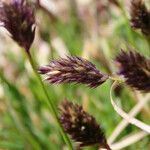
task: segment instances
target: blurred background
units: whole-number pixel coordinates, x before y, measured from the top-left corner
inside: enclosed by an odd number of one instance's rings
[[[108,0],[41,0],[40,6],[34,1],[36,8],[36,22],[37,26],[35,39],[32,47],[31,52],[36,61],[39,66],[47,64],[50,60],[69,55],[73,55],[80,56],[89,60],[95,64],[102,72],[109,74],[114,74],[117,70],[113,60],[120,50],[135,49],[142,54],[149,57],[150,55],[150,50],[147,42],[143,35],[138,31],[134,31],[131,29],[129,20],[130,0],[126,1]],[[50,149],[52,150],[67,149],[59,132],[53,117],[49,112],[44,100],[45,98],[38,81],[35,76],[28,61],[21,48],[11,39],[6,31],[2,28],[0,28],[0,149],[12,149],[16,150],[27,149]],[[81,104],[86,111],[93,115],[105,131],[106,137],[110,137],[116,127],[122,119],[114,110],[110,102],[109,92],[112,82],[108,81],[101,86],[95,89],[89,89],[88,87],[81,85],[66,84],[62,85],[52,85],[45,83],[51,98],[57,107],[61,101],[66,98],[71,101]],[[120,86],[115,89],[114,94],[119,100],[117,101],[119,106],[123,108],[126,112],[130,111],[135,104],[139,101],[138,97],[138,93],[129,87],[125,86]],[[134,143],[123,149],[128,150],[150,150],[150,137],[146,136]],[[150,123],[150,105],[147,103],[136,117],[146,123]],[[116,140],[117,141],[124,137],[137,132],[140,130],[132,125],[128,125],[119,135]],[[148,7],[150,7],[150,0],[145,0]],[[84,149],[93,150],[97,148],[86,148]]]

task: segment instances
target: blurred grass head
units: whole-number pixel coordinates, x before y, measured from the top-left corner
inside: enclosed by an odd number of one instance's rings
[[[149,123],[150,112],[148,108],[150,85],[150,59],[143,56],[149,55],[149,44],[147,38],[149,34],[149,11],[143,1],[139,0],[124,1],[116,0],[95,1],[75,0],[0,0],[0,26],[6,29],[10,33],[11,37],[21,48],[17,47],[10,42],[9,36],[5,36],[6,32],[2,32],[0,36],[0,69],[0,80],[2,84],[0,86],[0,109],[3,111],[0,114],[0,149],[43,149],[50,150],[67,149],[72,149],[76,144],[80,148],[93,150],[98,148],[113,149],[117,144],[119,149],[138,150],[136,149],[148,150],[149,140],[148,134],[150,130],[148,129],[135,124],[133,126],[129,119],[122,119],[112,101],[125,112],[129,112],[129,116],[136,117],[144,123]],[[35,12],[38,25],[35,43],[31,55],[29,50],[33,42],[35,34]],[[62,84],[67,83],[67,85],[56,86],[48,85],[45,86],[41,78],[40,74],[51,84]],[[75,104],[67,100],[61,103],[63,97],[70,99],[76,99],[79,104]],[[114,56],[118,55],[116,59],[119,71],[116,71],[115,64],[111,61]],[[17,52],[20,48],[25,49],[27,57]],[[131,18],[128,18],[128,13],[127,9],[130,2],[131,4]],[[139,30],[146,36],[142,36],[138,32],[133,32],[131,26],[135,29]],[[47,58],[52,60],[46,65],[41,65],[44,59],[47,63]],[[130,47],[137,49],[140,53],[130,50]],[[118,49],[125,49],[118,54]],[[39,74],[36,67],[40,65]],[[135,126],[145,131],[139,131]],[[62,104],[58,110],[58,103]],[[72,142],[66,134],[70,135]],[[135,139],[136,135],[141,137]],[[86,146],[92,146],[87,149]],[[77,84],[75,87],[72,83]],[[32,73],[31,68],[35,74]]]
[[[131,26],[136,29],[140,29],[144,35],[148,36],[150,39],[150,12],[146,7],[143,1],[141,0],[132,0],[131,3]]]
[[[62,102],[60,108],[61,113],[60,117],[60,121],[62,124],[65,130],[72,138],[75,141],[82,147],[85,146],[94,145],[98,145],[102,148],[107,148],[105,149],[110,150],[109,146],[107,144],[105,136],[103,131],[99,125],[97,123],[94,117],[90,115],[86,112],[83,110],[82,106],[73,103],[66,100]]]
[[[34,11],[33,7],[29,4],[27,0],[11,0],[7,1],[1,0],[0,3],[0,21],[2,26],[7,29],[7,31],[11,34],[11,38],[15,41],[22,47],[27,51],[29,51],[31,45],[34,39],[35,33],[35,18]]]
[[[147,92],[150,92],[150,59],[146,58],[139,53],[135,51],[132,51],[126,52],[122,50],[120,54],[116,57],[116,61],[119,68],[119,74],[124,76],[126,80],[126,83],[132,87],[139,90]]]

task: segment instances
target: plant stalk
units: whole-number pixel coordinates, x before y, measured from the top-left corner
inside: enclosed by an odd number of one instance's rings
[[[124,81],[124,79],[118,76],[114,77],[115,76],[109,76],[109,79],[114,81],[118,81],[119,83],[123,83]]]
[[[59,121],[59,120],[56,109],[51,99],[48,94],[48,91],[47,91],[43,82],[39,74],[38,75],[36,64],[35,64],[33,59],[30,53],[29,52],[25,54],[27,54],[27,57],[35,74],[37,78],[38,79],[42,89],[46,97],[46,102],[48,107],[53,114],[55,118],[61,133],[65,142],[68,146],[69,149],[72,150],[73,150],[73,148],[70,140],[64,130],[60,122]]]

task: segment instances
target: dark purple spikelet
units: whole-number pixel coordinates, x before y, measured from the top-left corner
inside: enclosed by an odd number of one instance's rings
[[[119,74],[124,76],[126,80],[126,83],[132,87],[138,90],[140,90],[146,92],[150,92],[150,59],[148,59],[143,56],[137,52],[130,51],[128,52],[123,51],[116,57],[116,61],[119,67]]]
[[[110,149],[106,141],[106,139],[104,133],[100,127],[97,123],[94,117],[90,115],[86,112],[83,110],[82,106],[80,106],[77,104],[73,104],[73,103],[66,100],[61,104],[60,109],[61,114],[60,117],[60,121],[66,133],[68,133],[74,141],[78,143],[80,146],[81,147],[86,146],[97,145],[101,147],[102,148],[106,148],[109,150],[111,150]]]
[[[149,38],[150,36],[150,11],[148,11],[148,10],[144,4],[142,0],[132,0],[131,5],[131,26],[136,29],[140,29],[144,35],[148,36]]]
[[[7,1],[1,0],[0,3],[0,22],[2,27],[6,28],[11,35],[12,39],[15,41],[28,52],[32,43],[34,39],[35,33],[35,21],[34,10],[32,6],[26,1],[28,0],[11,0]]]
[[[119,7],[120,5],[118,1],[119,0],[109,0],[109,2]]]
[[[50,82],[51,83],[57,83],[55,84],[62,83],[80,83],[88,85],[90,87],[96,87],[100,85],[108,79],[108,76],[103,74],[99,71],[96,68],[92,63],[82,58],[74,56],[69,56],[66,58],[62,58],[58,60],[51,61],[49,64],[50,65],[43,66],[39,68],[39,73],[47,75],[46,76],[46,80]]]

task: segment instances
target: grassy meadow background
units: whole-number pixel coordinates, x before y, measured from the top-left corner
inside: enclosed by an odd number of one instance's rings
[[[121,8],[106,0],[46,0],[42,2],[42,8],[36,8],[36,24],[37,24],[35,40],[32,46],[31,53],[39,66],[47,64],[50,60],[68,55],[73,55],[80,56],[89,60],[94,63],[97,67],[99,69],[105,73],[112,74],[116,73],[117,69],[113,60],[117,54],[122,49],[127,50],[131,48],[136,50],[147,57],[150,57],[150,48],[146,39],[139,31],[134,31],[130,26],[129,17],[130,0],[126,1],[120,0]],[[5,150],[39,149],[46,150],[52,150],[67,149],[56,125],[56,123],[53,117],[49,112],[44,100],[45,98],[38,81],[34,74],[28,61],[22,49],[11,39],[6,31],[2,28],[0,28],[0,149]],[[109,137],[117,125],[122,119],[114,110],[110,102],[109,92],[112,82],[108,81],[95,89],[91,89],[83,85],[66,84],[60,85],[51,85],[45,82],[52,100],[56,107],[58,107],[61,101],[66,98],[71,101],[81,104],[85,110],[94,116],[99,124],[103,127],[107,137]],[[115,90],[115,95],[118,99],[118,105],[128,112],[137,103],[136,92],[128,86],[124,85]],[[150,137],[146,136],[141,140],[123,149],[126,150],[150,150]],[[148,103],[137,116],[137,118],[148,124],[150,123],[150,106]],[[120,140],[121,138],[140,130],[132,125],[128,125],[118,137],[116,141]],[[147,6],[149,7],[150,1],[147,0]],[[84,148],[90,150],[96,149],[97,148]]]

